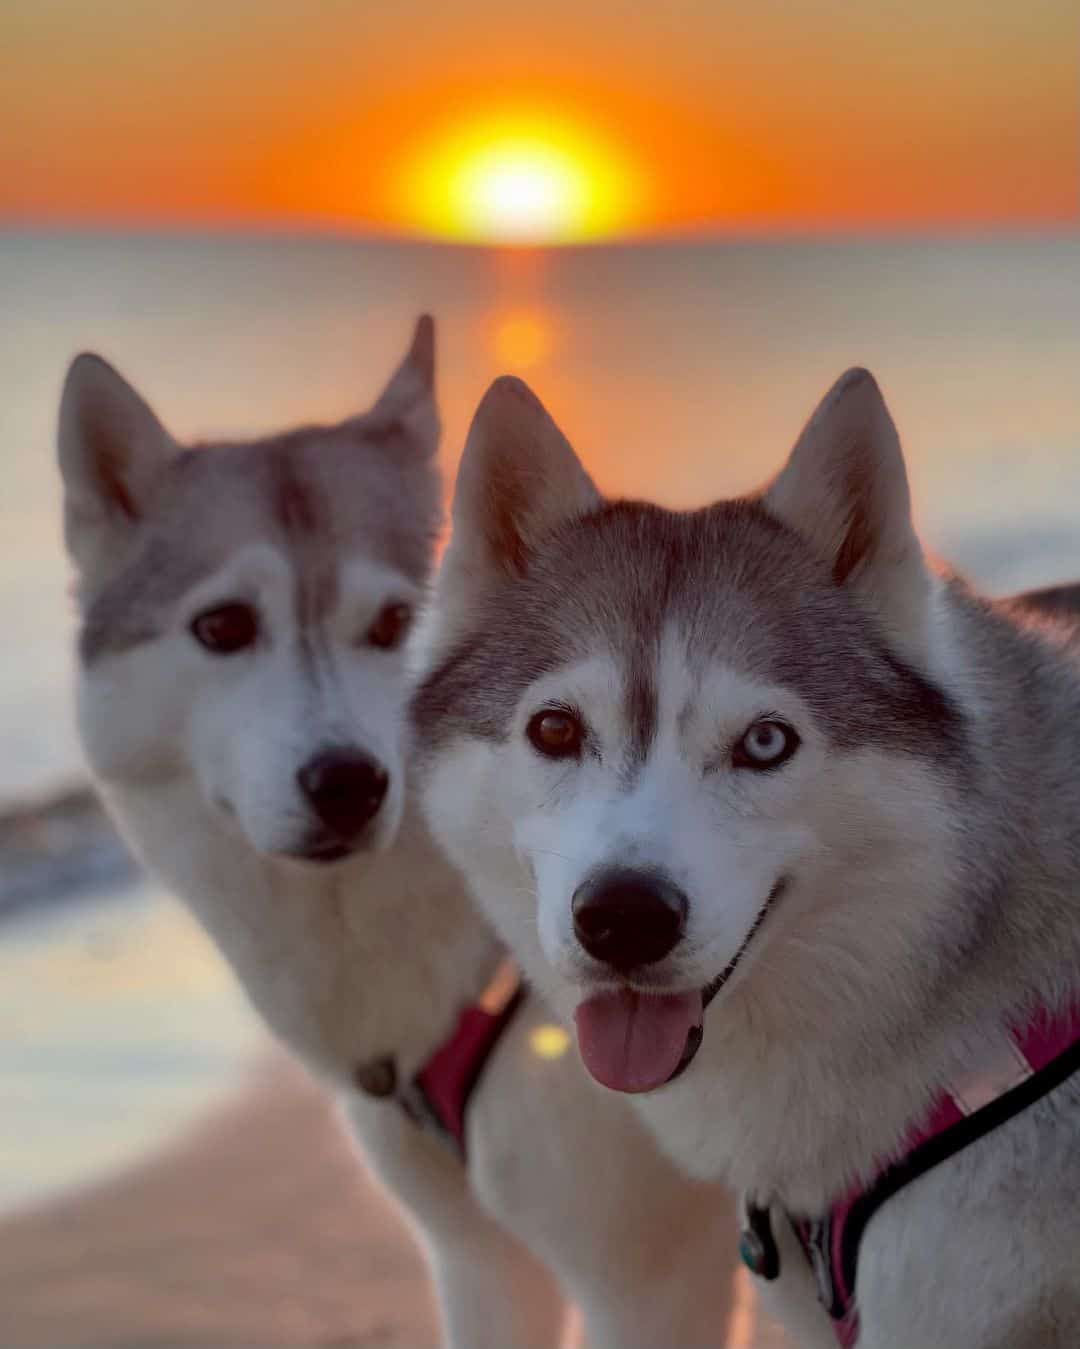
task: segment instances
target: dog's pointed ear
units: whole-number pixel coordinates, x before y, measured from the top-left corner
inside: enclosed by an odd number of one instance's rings
[[[855,587],[897,634],[923,632],[930,576],[912,523],[910,491],[897,431],[876,381],[867,371],[853,368],[840,377],[817,407],[800,436],[784,468],[764,492],[763,501],[768,510],[797,531],[830,566],[835,583]]]
[[[518,378],[503,375],[490,386],[473,417],[458,473],[453,504],[453,534],[447,558],[463,569],[476,584],[490,578],[524,573],[531,552],[544,536],[563,523],[596,507],[602,499],[562,432],[530,388]]]
[[[434,455],[438,445],[440,426],[435,394],[435,325],[431,315],[423,314],[417,321],[408,351],[371,410],[357,420],[365,436],[391,437],[396,433],[401,434],[426,456]]]
[[[82,575],[97,573],[124,547],[156,491],[165,466],[180,449],[144,400],[104,359],[86,352],[75,359],[68,370],[61,399],[58,434],[59,463],[64,486],[64,533],[69,553]]]

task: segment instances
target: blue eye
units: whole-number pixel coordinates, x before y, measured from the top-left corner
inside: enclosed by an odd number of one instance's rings
[[[774,719],[760,719],[751,725],[733,748],[733,762],[736,767],[763,770],[777,767],[793,755],[801,743],[797,734],[789,725]]]

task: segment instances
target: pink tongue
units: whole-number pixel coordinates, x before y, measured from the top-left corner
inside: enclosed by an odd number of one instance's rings
[[[631,1093],[650,1091],[668,1081],[682,1059],[689,1031],[703,1020],[701,992],[653,995],[625,989],[593,997],[578,1006],[575,1017],[580,1053],[589,1072],[600,1084],[615,1090]]]

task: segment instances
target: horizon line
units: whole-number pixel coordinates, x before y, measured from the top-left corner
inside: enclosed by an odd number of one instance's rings
[[[606,236],[564,240],[464,239],[404,228],[397,230],[351,221],[315,218],[305,219],[265,217],[185,220],[104,218],[80,219],[0,215],[0,235],[85,236],[138,236],[150,238],[266,239],[408,246],[482,252],[520,253],[689,244],[769,244],[879,242],[943,242],[1035,238],[1080,240],[1080,218],[1042,221],[974,220],[928,220],[921,222],[762,222],[749,226],[744,222],[705,222],[695,225],[635,231],[618,231]]]

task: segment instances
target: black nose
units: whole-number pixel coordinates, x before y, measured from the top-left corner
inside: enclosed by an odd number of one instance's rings
[[[376,760],[359,750],[345,748],[327,750],[308,761],[297,773],[297,780],[304,795],[322,824],[338,839],[347,840],[354,838],[376,815],[383,801],[388,785],[388,777],[384,769]]]
[[[573,896],[572,909],[575,932],[580,943],[590,955],[622,972],[658,962],[670,953],[684,933],[688,904],[686,897],[680,889],[656,874],[620,868],[601,872],[580,886]]]

